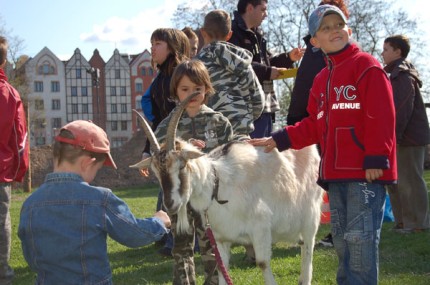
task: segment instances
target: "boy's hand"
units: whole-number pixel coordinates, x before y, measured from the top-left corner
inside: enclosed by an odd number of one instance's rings
[[[383,170],[381,169],[367,169],[365,170],[366,180],[370,183],[375,180],[379,178],[383,175]]]
[[[149,177],[149,169],[147,168],[141,168],[143,169],[139,169],[139,173],[142,175],[140,176],[147,177],[145,178]]]
[[[294,62],[300,60],[303,56],[305,52],[305,48],[297,47],[299,48],[295,48],[288,53],[289,58]]]
[[[163,222],[165,227],[168,228],[170,228],[171,224],[171,221],[169,217],[166,212],[165,212],[161,210],[154,214],[154,217],[158,218]]]
[[[273,139],[272,137],[266,137],[262,138],[259,138],[247,140],[247,142],[255,146],[265,146],[265,151],[266,153],[270,152],[275,148],[277,147],[276,143]]]

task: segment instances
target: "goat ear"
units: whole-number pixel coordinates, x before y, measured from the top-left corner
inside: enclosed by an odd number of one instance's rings
[[[191,159],[195,159],[200,157],[204,155],[205,154],[198,150],[182,149],[181,152],[181,156],[187,160]]]
[[[147,158],[133,165],[128,166],[131,168],[136,168],[140,169],[145,168],[149,168],[151,164],[152,160],[152,157],[148,157],[150,158]]]

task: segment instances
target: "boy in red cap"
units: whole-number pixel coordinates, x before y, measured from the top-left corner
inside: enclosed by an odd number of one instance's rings
[[[29,265],[37,274],[37,284],[112,284],[112,275],[108,260],[106,240],[107,236],[128,247],[139,247],[161,239],[170,225],[170,219],[164,211],[156,212],[152,218],[136,219],[126,204],[109,189],[89,185],[103,165],[117,168],[110,154],[110,143],[103,129],[89,121],[77,120],[66,125],[62,128],[53,145],[54,171],[46,176],[45,182],[25,201],[22,208],[18,233],[21,240],[24,256]]]

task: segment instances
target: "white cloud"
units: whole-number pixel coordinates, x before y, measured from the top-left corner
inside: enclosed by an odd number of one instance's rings
[[[137,53],[150,48],[150,36],[155,29],[163,27],[172,27],[171,21],[170,21],[179,1],[166,0],[163,5],[150,9],[146,9],[140,12],[134,17],[128,19],[115,16],[108,19],[103,23],[94,25],[91,32],[83,33],[79,36],[83,42],[90,43],[96,46],[107,43],[119,49],[121,53]]]

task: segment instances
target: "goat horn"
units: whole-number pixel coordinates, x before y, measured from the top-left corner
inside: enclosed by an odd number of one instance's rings
[[[134,109],[131,111],[134,111],[137,115],[141,122],[141,125],[146,135],[150,142],[150,147],[152,152],[157,153],[160,151],[160,146],[154,134],[154,133],[146,120],[139,112]]]
[[[177,108],[172,115],[171,119],[168,126],[166,138],[166,150],[168,151],[172,150],[176,150],[175,141],[176,135],[176,131],[179,121],[184,110],[190,101],[199,94],[201,93],[197,91],[193,93],[189,96],[183,101],[181,103]]]

